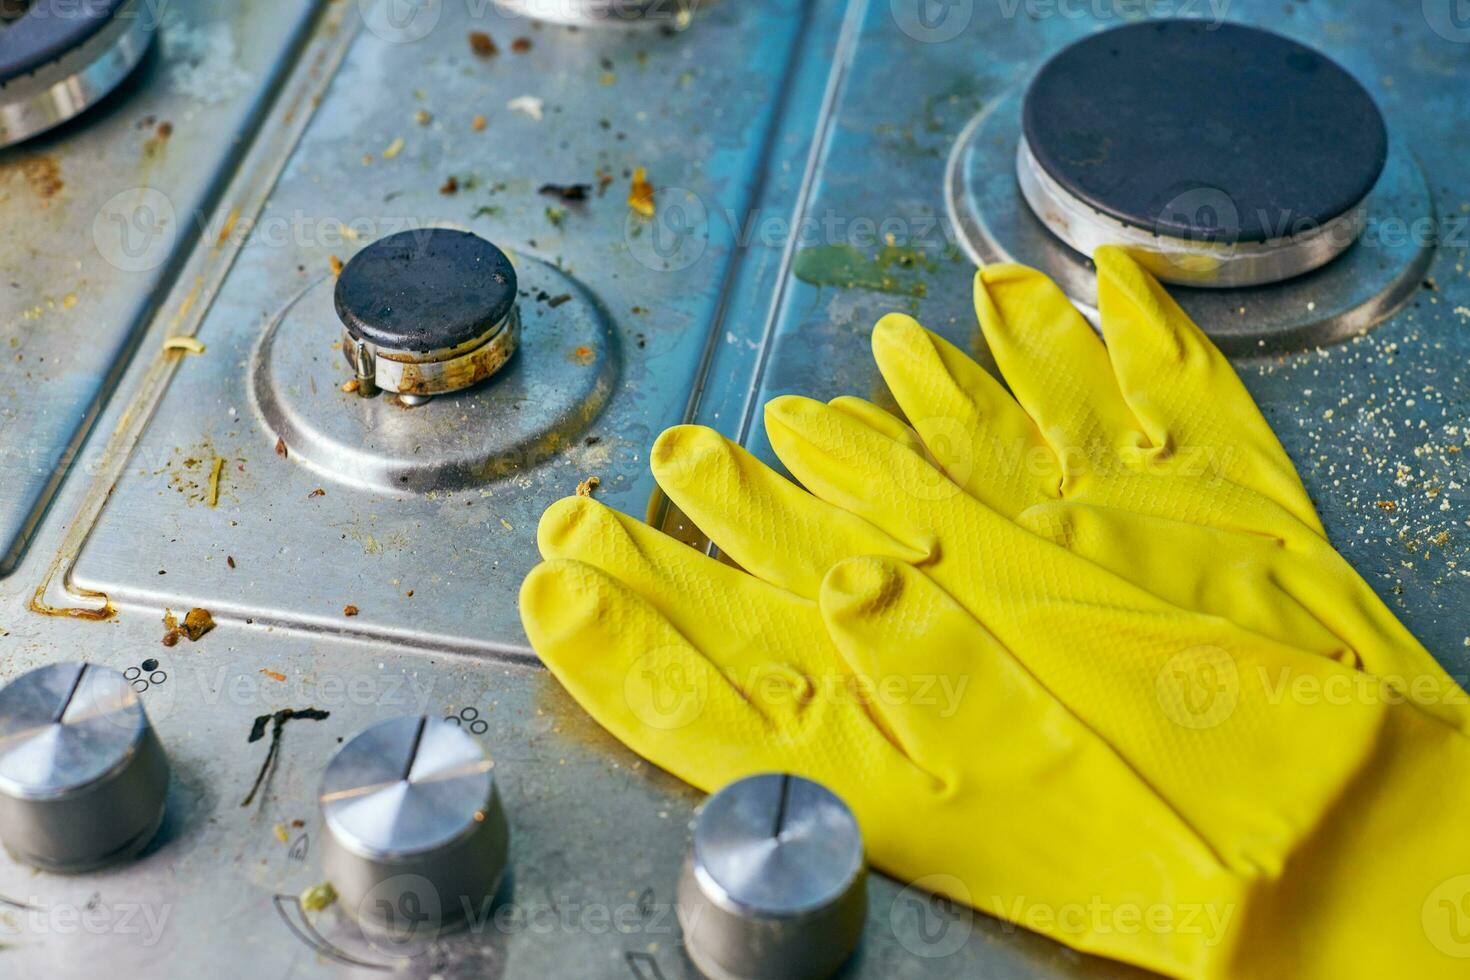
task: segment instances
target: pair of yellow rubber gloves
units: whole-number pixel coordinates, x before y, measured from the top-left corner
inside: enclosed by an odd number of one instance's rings
[[[873,331],[873,355],[907,422],[862,399],[775,398],[765,409],[768,438],[799,488],[711,429],[683,425],[662,433],[650,457],[661,488],[739,567],[716,560],[594,500],[568,497],[546,511],[538,532],[543,558],[521,589],[522,619],[536,652],[582,706],[633,751],[705,791],[754,772],[791,771],[825,783],[853,807],[875,868],[1074,947],[1178,977],[1465,977],[1470,966],[1470,709],[1462,691],[1332,547],[1290,461],[1227,361],[1157,283],[1121,250],[1098,250],[1101,340],[1053,283],[1031,269],[1001,264],[980,271],[973,287],[980,327],[1010,391],[962,352],[902,314],[885,317]]]

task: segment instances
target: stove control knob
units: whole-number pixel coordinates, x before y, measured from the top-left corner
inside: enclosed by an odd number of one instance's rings
[[[432,396],[468,388],[503,368],[517,347],[520,325],[517,298],[517,276],[509,258],[499,248],[471,233],[439,228],[399,232],[371,243],[346,263],[335,284],[335,308],[343,325],[343,353],[357,376],[357,393],[368,397],[380,389],[396,392],[406,404],[419,404]]]
[[[468,914],[484,916],[493,900],[507,864],[508,827],[489,757],[478,742],[456,725],[434,718],[411,716],[381,722],[363,731],[340,749],[328,765],[321,785],[320,804],[327,831],[323,859],[326,876],[337,892],[344,908],[370,931],[424,935],[464,924]]]
[[[0,690],[0,840],[16,859],[57,873],[86,871],[133,856],[153,838],[162,821],[170,772],[167,758],[137,695],[120,672],[97,664],[70,662],[33,669]]]
[[[769,774],[746,778],[730,785],[708,799],[694,819],[692,847],[678,886],[677,911],[689,957],[706,976],[731,980],[827,978],[837,972],[849,958],[860,939],[866,915],[865,864],[860,830],[849,808],[827,788],[797,776]]]

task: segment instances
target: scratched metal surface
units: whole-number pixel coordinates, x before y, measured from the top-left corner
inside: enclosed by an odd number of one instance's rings
[[[535,516],[584,476],[600,475],[603,499],[638,514],[650,507],[645,448],[661,426],[690,417],[762,445],[757,405],[775,392],[882,394],[864,348],[872,321],[897,306],[969,345],[968,268],[942,222],[944,161],[965,123],[1062,45],[1134,4],[936,3],[922,21],[903,0],[720,0],[681,31],[575,31],[511,21],[485,4],[442,2],[435,17],[359,25],[355,2],[325,6],[339,27],[307,31],[288,4],[179,3],[178,15],[232,40],[241,60],[315,95],[265,106],[259,127],[244,127],[242,110],[188,113],[196,96],[159,84],[180,54],[164,45],[143,80],[92,122],[0,159],[9,174],[28,153],[51,153],[72,198],[48,201],[11,175],[0,239],[10,279],[0,329],[48,352],[5,380],[4,453],[58,452],[109,384],[85,379],[120,357],[118,382],[29,544],[0,582],[0,677],[79,655],[124,669],[157,659],[144,700],[176,768],[165,830],[140,861],[103,873],[63,879],[0,861],[0,897],[32,908],[0,907],[0,975],[155,976],[368,976],[400,964],[419,976],[691,977],[669,908],[695,794],[615,745],[528,657],[514,614],[515,587],[533,560]],[[408,221],[468,226],[522,253],[555,262],[597,299],[614,343],[613,393],[597,418],[555,428],[559,442],[506,480],[431,494],[366,492],[283,457],[248,395],[255,346],[270,320],[338,257]],[[1470,671],[1465,492],[1470,291],[1465,228],[1470,182],[1457,142],[1466,125],[1470,33],[1434,3],[1271,2],[1229,4],[1230,18],[1268,25],[1328,51],[1362,78],[1421,160],[1447,225],[1425,287],[1408,307],[1357,342],[1237,362],[1315,494],[1334,539],[1455,673]],[[314,794],[321,767],[339,740],[392,713],[479,711],[512,824],[513,887],[503,911],[477,929],[408,950],[363,942],[335,909],[304,915],[291,898],[320,879]],[[1077,977],[1129,975],[999,923],[924,903],[878,878],[856,977]],[[126,186],[149,185],[213,232],[176,264],[147,275],[108,271],[91,226],[123,165]],[[887,232],[924,256],[884,293],[823,283],[822,249],[847,243],[871,258]],[[221,625],[194,645],[160,646],[162,609],[210,606]],[[624,199],[634,165],[660,187],[660,216],[631,236]],[[105,623],[36,614],[27,605],[46,582],[49,605],[92,606],[85,590],[107,592],[118,612]],[[535,193],[541,182],[597,181],[599,167],[614,176],[604,196],[568,206]],[[0,482],[4,513],[30,514],[52,481],[42,473]],[[246,740],[257,717],[310,705],[330,717],[286,723],[270,765],[271,737]],[[174,120],[169,152],[143,174],[141,117]],[[164,336],[197,331],[206,354],[159,359]],[[203,501],[200,463],[228,459],[218,507]],[[345,381],[328,323],[312,369]],[[467,31],[490,31],[501,53],[483,61],[468,51]],[[72,310],[65,302],[77,258],[96,267]],[[544,99],[540,121],[506,106],[523,95]],[[62,316],[87,307],[91,332],[74,335]],[[1208,17],[1205,3],[1158,8]]]

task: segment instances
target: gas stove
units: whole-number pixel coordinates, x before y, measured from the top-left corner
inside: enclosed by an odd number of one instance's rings
[[[0,972],[17,975],[304,976],[401,972],[425,976],[699,977],[740,916],[690,947],[680,917],[700,844],[711,866],[749,852],[748,828],[700,795],[632,755],[592,723],[534,659],[515,610],[542,509],[578,489],[700,543],[653,486],[645,454],[667,425],[706,423],[771,459],[756,409],[777,394],[859,394],[890,404],[868,356],[867,332],[882,314],[901,309],[984,358],[969,302],[974,263],[1015,260],[1046,270],[1084,307],[1095,300],[1088,249],[1104,240],[1130,243],[1229,354],[1300,470],[1334,541],[1453,674],[1470,673],[1467,356],[1470,352],[1470,174],[1461,162],[1470,38],[1445,3],[1234,2],[1225,22],[1206,4],[1086,4],[839,0],[485,0],[254,0],[0,0],[0,452],[0,732],[46,725],[84,749],[47,767],[0,741]],[[817,787],[739,787],[753,807],[809,807],[850,848],[832,887],[843,924],[812,923],[822,942],[858,943],[850,977],[1085,977],[1131,973],[871,873],[864,906],[853,898],[858,846],[841,808]],[[384,863],[407,846],[428,854],[412,871],[431,878],[493,867],[483,908],[453,929],[385,884]],[[447,801],[465,819],[400,828],[341,801],[376,800],[401,775],[408,794]],[[43,800],[60,799],[77,815],[54,833]],[[103,810],[87,800],[99,773],[109,773]],[[387,931],[357,909],[388,910]]]

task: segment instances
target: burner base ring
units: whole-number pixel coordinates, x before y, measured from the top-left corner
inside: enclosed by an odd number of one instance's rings
[[[1333,342],[1366,332],[1395,312],[1419,289],[1436,246],[1437,221],[1431,194],[1419,164],[1402,140],[1392,139],[1383,173],[1363,204],[1363,234],[1339,255],[1313,271],[1271,285],[1204,289],[1172,285],[1171,293],[1222,349],[1231,354],[1282,352]],[[1014,261],[1043,271],[1091,316],[1095,316],[1096,294],[1095,270],[1090,259],[1055,236],[1033,213],[1018,187],[1016,156],[1021,139],[1022,90],[1017,89],[997,100],[968,123],[957,140],[946,167],[946,209],[959,244],[977,265]]]

